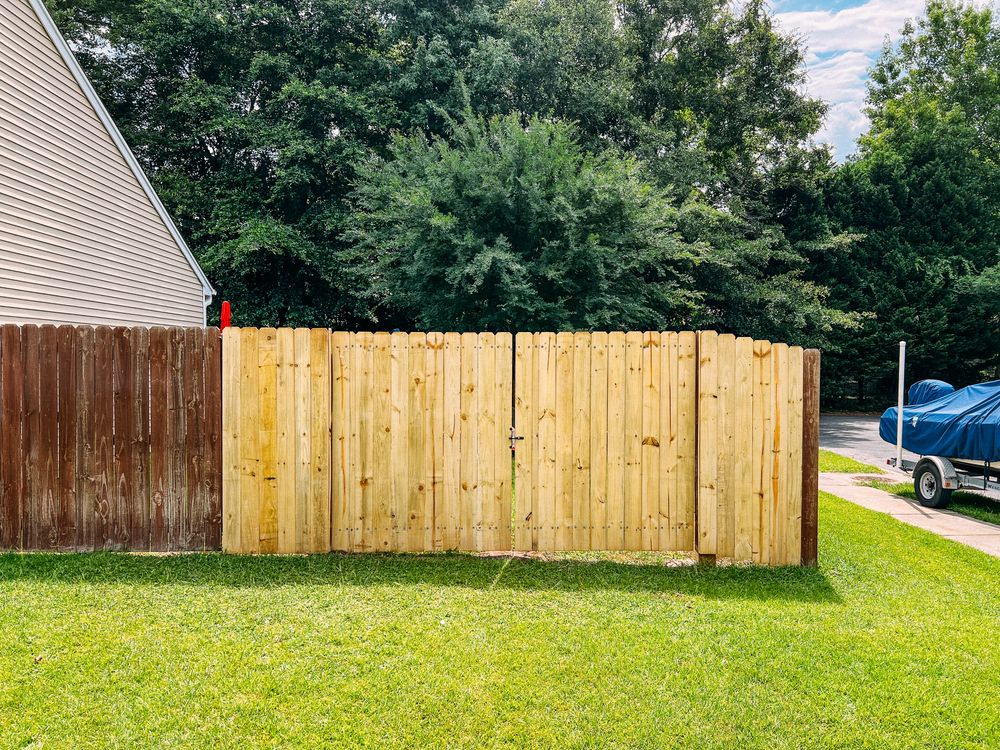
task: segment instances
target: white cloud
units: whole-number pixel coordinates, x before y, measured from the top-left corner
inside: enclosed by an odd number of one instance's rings
[[[854,50],[873,53],[880,49],[886,35],[897,33],[906,19],[916,17],[922,13],[925,0],[871,0],[865,4],[837,11],[796,11],[776,14],[776,18],[783,28],[790,31],[799,31],[805,35],[810,52],[818,54],[847,50]]]
[[[907,19],[919,16],[923,10],[925,0],[871,0],[861,5],[836,11],[798,11],[778,13],[774,17],[784,31],[802,34],[807,48],[808,89],[811,94],[827,101],[831,105],[822,129],[817,135],[818,140],[831,144],[837,157],[841,159],[853,151],[856,139],[868,126],[868,121],[862,112],[866,94],[867,70],[880,50],[887,35],[894,37]]]

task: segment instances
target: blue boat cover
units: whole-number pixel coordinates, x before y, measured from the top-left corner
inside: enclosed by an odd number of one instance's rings
[[[955,390],[954,386],[944,381],[933,379],[927,379],[918,381],[912,384],[908,390],[907,399],[908,405],[920,405],[937,399],[954,392]]]
[[[919,455],[935,455],[952,458],[995,462],[1000,460],[1000,381],[993,381],[963,388],[930,402],[904,407],[903,448]],[[879,433],[884,441],[895,444],[897,412],[896,406],[885,411],[880,420]]]

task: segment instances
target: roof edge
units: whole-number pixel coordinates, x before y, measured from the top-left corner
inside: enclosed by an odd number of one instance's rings
[[[212,286],[163,205],[133,153],[61,34],[41,0],[27,0],[87,99],[91,104],[106,130],[192,269],[202,286],[206,306],[210,303],[216,292]]]

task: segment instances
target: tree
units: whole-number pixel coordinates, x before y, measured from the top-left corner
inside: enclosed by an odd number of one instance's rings
[[[843,166],[830,185],[828,202],[835,220],[849,231],[865,235],[849,254],[816,260],[814,278],[830,287],[834,303],[867,314],[861,330],[840,337],[841,357],[830,363],[828,383],[854,376],[872,393],[887,398],[893,393],[895,341],[908,339],[908,373],[914,378],[936,376],[964,385],[994,371],[1000,357],[1000,340],[982,333],[984,324],[996,318],[998,244],[1000,237],[1000,175],[995,157],[996,82],[1000,73],[996,30],[990,12],[945,2],[931,2],[925,19],[905,26],[898,46],[887,47],[873,71],[868,112],[873,128],[861,139],[859,157]]]
[[[415,321],[419,328],[446,330],[490,330],[643,329],[684,326],[696,308],[698,295],[690,290],[689,273],[701,250],[677,235],[677,215],[657,190],[642,181],[636,161],[609,151],[598,155],[584,151],[567,124],[512,115],[502,118],[470,118],[455,126],[448,139],[418,135],[396,137],[387,159],[375,159],[362,170],[352,239],[357,243],[345,260],[365,279],[378,279],[370,288],[381,316]]]

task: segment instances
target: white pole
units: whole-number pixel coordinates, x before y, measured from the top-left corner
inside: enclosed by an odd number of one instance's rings
[[[899,348],[898,396],[897,411],[897,429],[896,452],[896,468],[902,470],[903,438],[903,418],[904,396],[904,384],[906,341],[899,341]]]

